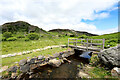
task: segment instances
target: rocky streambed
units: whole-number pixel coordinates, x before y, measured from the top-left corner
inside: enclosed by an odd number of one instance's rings
[[[75,54],[74,50],[72,50],[64,52],[56,53],[52,56],[47,57],[43,56],[40,55],[40,56],[32,58],[33,59],[24,59],[19,62],[19,65],[16,65],[11,67],[7,70],[9,74],[8,78],[3,76],[2,78],[14,79],[15,80],[31,79],[48,78],[80,78],[80,76],[78,74],[81,68],[82,70],[82,66],[84,66],[84,64],[88,64],[89,62],[89,60],[84,58],[80,58],[78,55],[80,54]]]

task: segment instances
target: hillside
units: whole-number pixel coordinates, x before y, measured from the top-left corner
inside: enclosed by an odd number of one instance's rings
[[[2,31],[3,33],[7,31],[10,32],[14,33],[15,32],[24,32],[28,33],[32,32],[41,33],[48,33],[46,31],[36,26],[34,26],[26,22],[22,21],[18,21],[16,22],[12,22],[6,23],[1,26],[2,27]]]
[[[56,36],[60,37],[64,36],[77,37],[82,35],[93,36],[98,36],[96,34],[92,34],[87,32],[82,31],[78,31],[67,29],[53,29],[48,31],[48,32],[44,30],[43,29],[38,27],[39,26],[35,26],[23,21],[19,21],[15,22],[9,22],[2,25],[0,27],[2,27],[1,30],[2,28],[2,33],[7,32],[16,33],[14,34],[19,33],[28,33],[26,34],[33,32],[38,33],[47,37],[48,36]]]
[[[50,32],[52,34],[57,34],[67,36],[79,36],[83,35],[92,36],[98,36],[96,34],[92,34],[87,32],[82,31],[78,31],[67,29],[54,29],[47,31]]]
[[[120,33],[120,32],[116,32],[116,33],[107,34],[96,36],[90,37],[95,39],[99,38],[103,39],[103,38],[107,40],[114,39],[118,39],[119,38],[120,40],[120,35],[119,37]]]
[[[117,45],[118,44],[120,44],[120,32],[115,32],[117,33],[106,34],[98,36],[93,36],[89,38],[96,39],[103,39],[104,37],[105,41],[105,48],[113,47]]]

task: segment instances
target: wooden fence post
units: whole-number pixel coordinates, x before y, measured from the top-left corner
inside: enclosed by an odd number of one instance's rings
[[[105,40],[104,38],[103,41],[103,49],[104,51]]]
[[[81,47],[82,45],[82,38],[81,40]]]
[[[88,37],[87,39],[86,48],[88,52]]]
[[[90,45],[92,48],[92,38],[91,41],[91,45]]]
[[[76,48],[77,46],[77,38],[76,40]]]
[[[69,46],[69,37],[68,39],[68,48]]]

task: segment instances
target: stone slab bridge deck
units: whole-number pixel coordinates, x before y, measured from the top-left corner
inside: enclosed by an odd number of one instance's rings
[[[71,47],[72,48],[81,50],[86,51],[94,51],[101,52],[99,51],[104,50],[105,39],[84,39],[72,38],[68,38],[68,47]]]

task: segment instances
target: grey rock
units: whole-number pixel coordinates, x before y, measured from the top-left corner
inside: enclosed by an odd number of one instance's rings
[[[64,52],[62,55],[63,58],[68,57],[71,55],[69,52]]]
[[[35,71],[33,70],[39,67],[39,65],[35,64],[31,64],[30,67],[30,72],[31,72]]]
[[[20,76],[19,74],[15,80],[29,80],[29,74],[23,73],[20,74]]]
[[[26,65],[20,66],[20,71],[24,73],[29,71],[30,67],[30,65],[28,64],[24,64]]]
[[[114,67],[111,71],[111,75],[115,77],[119,77],[120,75],[120,68],[116,67]]]
[[[19,65],[21,66],[26,64],[27,62],[27,60],[25,59],[21,60],[20,59]]]
[[[62,58],[68,57],[74,54],[74,51],[67,51],[69,52],[65,52],[62,54]]]
[[[53,54],[53,57],[55,58],[60,56],[60,53],[57,53]]]
[[[31,59],[30,59],[29,63],[32,64],[34,64],[37,59],[38,58],[33,58]]]
[[[45,56],[40,55],[39,54],[38,59],[41,60],[46,57],[43,57]]]
[[[11,67],[6,71],[11,72],[16,72],[18,68],[16,65]]]
[[[118,48],[120,47],[113,47],[102,51],[99,53],[98,54],[99,59],[102,60],[101,62],[108,66],[114,66],[112,67],[119,66],[120,66],[120,50]]]
[[[61,61],[56,59],[52,59],[48,61],[50,62],[48,64],[55,67],[59,67],[61,65]]]

